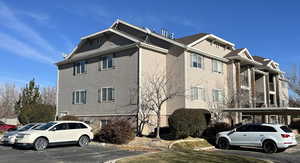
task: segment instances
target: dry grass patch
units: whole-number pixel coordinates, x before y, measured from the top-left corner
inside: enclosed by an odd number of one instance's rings
[[[202,139],[198,140],[197,139],[195,140],[185,141],[176,143],[172,145],[171,149],[178,150],[191,150],[203,148],[208,147],[212,147],[212,145],[207,142],[208,141]]]

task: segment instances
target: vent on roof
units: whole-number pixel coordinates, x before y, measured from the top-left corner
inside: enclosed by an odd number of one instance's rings
[[[161,35],[165,37],[170,39],[174,39],[175,38],[175,34],[171,32],[170,32],[167,30],[162,28],[161,31]]]

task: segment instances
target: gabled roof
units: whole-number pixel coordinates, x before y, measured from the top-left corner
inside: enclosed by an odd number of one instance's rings
[[[243,57],[242,54],[245,53],[247,58],[251,60],[254,60],[252,56],[248,50],[247,48],[239,48],[241,49],[237,49],[232,51],[225,56],[225,58],[231,58],[229,57],[239,56]]]
[[[271,62],[271,60],[263,57],[257,56],[253,56],[253,59],[258,62],[263,63],[261,64],[266,65]]]
[[[174,40],[176,41],[183,44],[188,45],[201,38],[207,36],[205,35],[210,35],[207,33],[200,33],[196,34],[180,38]]]
[[[186,45],[186,46],[191,47],[199,43],[204,40],[208,39],[209,38],[213,40],[217,40],[216,41],[229,46],[233,47],[235,46],[234,44],[219,37],[212,34],[204,33],[199,33],[197,34],[196,34],[180,38],[176,39],[175,41],[179,42]]]

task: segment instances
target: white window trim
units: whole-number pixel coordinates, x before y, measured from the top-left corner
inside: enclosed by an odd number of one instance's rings
[[[103,87],[99,88],[98,90],[98,93],[99,91],[99,89],[102,91],[100,92],[101,96],[99,101],[99,93],[98,94],[98,102],[101,103],[109,103],[117,101],[116,100],[116,91],[115,87],[111,86],[106,86],[108,87]],[[107,100],[103,101],[103,89],[107,89],[108,91],[109,88],[113,89],[112,96],[113,99],[112,100],[108,100],[108,92],[106,95],[106,99]]]
[[[87,90],[85,89],[77,89],[79,90],[74,90],[72,93],[72,98],[73,98],[75,99],[72,99],[74,105],[75,103],[75,105],[82,104],[86,104],[87,102]],[[86,92],[85,97],[85,103],[82,103],[81,94],[81,92]],[[79,92],[79,100],[77,101],[79,101],[77,104],[76,100],[77,102],[76,97],[76,92]],[[73,97],[73,93],[74,93],[74,97]]]
[[[213,59],[212,60],[212,72],[222,74],[224,73],[224,63],[220,61]],[[216,68],[214,64],[214,63],[216,63]]]
[[[205,94],[206,96],[206,91],[204,87],[200,86],[192,86],[191,89],[191,101],[206,101],[206,97]],[[198,99],[194,98],[193,92],[194,94],[193,89],[196,89],[197,91],[197,98]],[[200,91],[202,90],[203,92]]]
[[[197,69],[204,69],[204,57],[203,56],[196,53],[190,53],[190,67]],[[197,67],[194,67],[194,63],[193,65],[194,62],[193,61],[195,55],[196,59]],[[198,63],[200,66],[201,67],[198,67]],[[200,63],[199,61],[200,59]]]
[[[213,102],[219,103],[223,103],[224,101],[224,94],[225,96],[224,92],[225,94],[224,89],[220,89],[214,88],[216,89],[212,89],[212,94]],[[216,101],[214,99],[214,92],[216,91],[221,92],[221,97],[222,95],[221,99],[222,98],[221,100],[220,97],[217,98],[219,99]],[[218,96],[219,96],[220,96],[219,93]]]
[[[101,71],[106,70],[115,69],[115,59],[114,55],[116,54],[112,54],[103,56],[100,57],[99,66],[98,70]],[[107,64],[107,67],[102,67],[104,66],[103,61],[104,63],[104,58],[106,57],[112,57],[112,67],[108,67],[108,61],[109,60],[105,60],[107,61],[106,66]]]
[[[85,74],[87,73],[87,61],[85,60],[80,60],[82,61],[75,62],[74,67],[75,65],[75,67],[73,71],[75,71],[74,75]],[[84,71],[82,71],[81,66],[82,68],[82,63],[84,66]],[[79,63],[79,73],[78,70],[78,66],[77,66]]]

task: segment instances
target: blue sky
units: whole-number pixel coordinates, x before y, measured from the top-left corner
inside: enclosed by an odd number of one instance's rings
[[[212,33],[236,44],[237,48],[247,47],[251,54],[267,57],[275,60],[280,63],[282,70],[287,71],[291,68],[290,64],[298,64],[300,57],[300,30],[300,23],[299,19],[300,11],[300,1],[293,0],[289,1],[254,0],[250,1],[231,0],[225,1],[216,0],[204,1],[184,1],[180,0],[166,1],[119,1],[91,0],[87,1],[81,0],[53,0],[49,1],[33,0],[19,1],[21,0],[0,0],[0,57],[1,61],[0,68],[0,83],[13,82],[18,86],[22,86],[30,79],[35,78],[41,86],[56,85],[56,68],[53,63],[62,59],[62,54],[70,52],[79,41],[80,37],[102,30],[108,27],[118,18],[137,25],[146,27],[157,30],[164,28],[175,33],[175,37],[179,37],[201,32]]]

